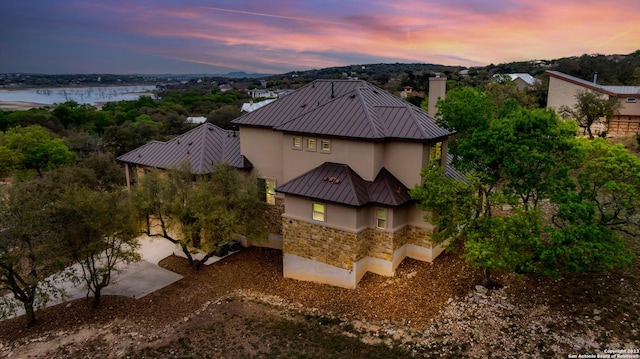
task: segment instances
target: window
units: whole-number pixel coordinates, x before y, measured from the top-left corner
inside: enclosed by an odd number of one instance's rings
[[[330,140],[320,140],[321,144],[321,146],[320,148],[322,152],[327,152],[327,153],[331,151],[331,144]]]
[[[442,142],[437,142],[430,147],[429,152],[429,161],[431,162],[440,161],[442,157]]]
[[[316,149],[316,139],[314,138],[307,138],[306,146],[307,150],[311,151],[315,151]]]
[[[383,208],[377,208],[376,211],[376,228],[381,229],[385,229],[386,227],[387,213],[387,209]]]
[[[265,199],[266,203],[271,204],[275,204],[275,196],[276,180],[274,179],[265,179],[266,198]]]
[[[637,98],[629,97],[630,98],[626,98],[626,102],[629,103],[635,103],[637,102]]]
[[[293,139],[292,147],[295,149],[302,149],[302,137],[296,136],[294,136]]]
[[[312,217],[314,220],[321,221],[325,222],[325,204],[317,203],[313,203],[313,210]]]

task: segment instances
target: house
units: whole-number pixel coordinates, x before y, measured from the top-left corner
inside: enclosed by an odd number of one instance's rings
[[[277,99],[268,99],[259,102],[255,102],[251,101],[247,103],[243,103],[241,110],[241,112],[251,112],[274,101]]]
[[[510,74],[505,74],[507,75],[497,74],[492,77],[500,82],[511,81],[514,83],[519,90],[531,90],[536,84],[540,82],[539,80],[535,78],[531,75],[527,73],[514,73]]]
[[[596,79],[593,81],[588,81],[556,71],[547,70],[546,73],[549,77],[549,88],[547,102],[547,107],[559,110],[562,106],[573,107],[576,103],[576,95],[581,91],[594,91],[604,96],[617,98],[621,106],[618,113],[609,122],[607,130],[608,135],[613,136],[628,136],[640,133],[640,86],[614,86],[598,85]]]
[[[277,94],[274,92],[270,90],[264,89],[259,89],[255,88],[253,89],[248,91],[249,96],[253,98],[277,98]]]
[[[408,189],[421,182],[420,169],[431,162],[447,167],[447,137],[452,133],[436,125],[433,117],[423,110],[373,85],[361,80],[316,80],[285,97],[232,121],[239,126],[241,155],[254,165],[254,169],[265,182],[271,229],[277,236],[275,245],[283,249],[283,272],[285,277],[319,282],[353,289],[367,271],[391,277],[398,265],[407,257],[430,262],[444,250],[429,240],[434,226],[424,221],[424,213],[416,208],[408,194]],[[447,79],[438,77],[430,88],[443,90]],[[435,99],[444,97],[444,93],[429,96]],[[455,172],[447,168],[447,174],[455,176]]]
[[[152,141],[144,145],[118,157],[117,161],[124,163],[127,187],[129,188],[142,175],[151,168],[166,169],[175,169],[187,164],[193,174],[209,174],[217,163],[226,163],[240,170],[251,170],[253,166],[240,152],[240,137],[237,131],[224,130],[210,123],[205,123],[167,142]]]

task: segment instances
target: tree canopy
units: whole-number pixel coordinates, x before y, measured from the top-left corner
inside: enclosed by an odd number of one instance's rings
[[[630,265],[632,254],[620,236],[623,231],[637,233],[638,187],[640,183],[638,159],[619,146],[614,146],[604,140],[592,141],[575,139],[575,124],[560,119],[553,111],[523,108],[510,99],[496,104],[488,93],[478,89],[465,88],[451,91],[439,105],[439,124],[457,133],[450,139],[450,150],[454,157],[453,165],[468,176],[464,182],[445,177],[443,170],[436,166],[423,169],[424,182],[410,191],[421,209],[428,211],[427,219],[438,227],[433,237],[437,242],[451,241],[449,249],[461,248],[467,260],[483,270],[483,283],[490,283],[489,270],[519,270],[558,275],[566,271],[583,271],[618,268]]]

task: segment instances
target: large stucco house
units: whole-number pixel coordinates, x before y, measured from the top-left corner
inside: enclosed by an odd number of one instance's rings
[[[217,155],[222,162],[229,159],[235,167],[253,171],[265,181],[271,237],[266,245],[282,249],[284,277],[314,281],[353,289],[367,271],[390,277],[405,257],[431,262],[444,249],[430,241],[433,226],[424,220],[424,213],[417,208],[408,193],[408,189],[421,182],[420,169],[432,162],[447,166],[447,138],[451,133],[436,124],[434,118],[425,111],[373,85],[361,80],[317,80],[288,95],[234,120],[239,129],[238,134],[218,129],[196,130],[165,143],[145,145],[164,150],[179,147],[182,155],[193,155],[183,145],[189,135],[193,146],[198,133],[219,133],[218,141],[237,141],[238,145],[229,145],[228,157]],[[142,147],[117,158],[130,167],[159,166],[152,161],[142,162],[146,149]],[[444,97],[445,78],[432,78],[431,88],[442,93],[429,93],[435,103],[438,97]],[[173,163],[179,162],[179,153],[172,153]],[[447,167],[448,175],[455,177],[460,175]],[[149,157],[162,158],[161,153]],[[203,163],[213,160],[208,157]]]
[[[283,270],[285,277],[326,283],[339,286],[353,288],[367,271],[391,277],[405,256],[431,262],[443,249],[429,241],[433,226],[423,220],[424,213],[417,208],[408,195],[408,189],[421,182],[420,169],[432,161],[446,167],[447,140],[450,132],[436,125],[434,118],[425,111],[381,89],[361,80],[316,80],[291,94],[260,109],[242,116],[232,122],[239,126],[241,154],[254,164],[254,169],[267,183],[267,200],[271,205],[272,232],[280,234],[284,259]],[[444,90],[445,78],[434,78],[430,88]]]
[[[558,110],[563,106],[573,107],[576,103],[576,95],[581,91],[594,91],[604,96],[617,98],[621,106],[619,112],[609,122],[607,133],[611,136],[628,136],[640,133],[640,86],[610,86],[597,84],[597,80],[588,81],[556,71],[545,71],[549,78],[549,88],[547,102],[547,107]],[[605,130],[605,128],[600,129],[591,129],[596,131]]]

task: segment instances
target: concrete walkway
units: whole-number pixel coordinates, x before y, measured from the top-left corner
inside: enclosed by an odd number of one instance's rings
[[[139,252],[142,258],[140,262],[134,263],[120,268],[120,272],[112,278],[112,284],[102,290],[102,295],[121,295],[138,299],[173,283],[183,278],[181,275],[157,266],[161,260],[173,254],[178,247],[164,238],[152,238],[143,236],[139,238],[140,244]],[[84,283],[75,283],[69,280],[58,280],[55,285],[66,292],[65,298],[58,298],[47,303],[47,307],[72,300],[86,297],[87,293]],[[25,311],[21,306],[12,317],[23,315]],[[79,264],[71,267],[78,273],[82,273]]]
[[[161,260],[172,255],[180,256],[186,258],[179,246],[161,237],[140,236],[139,240],[140,246],[138,252],[143,259],[139,262],[120,267],[120,272],[112,276],[111,284],[102,290],[102,295],[117,295],[126,296],[138,299],[173,283],[183,278],[181,275],[157,266]],[[55,286],[65,290],[65,298],[56,298],[47,303],[47,307],[68,301],[87,297],[87,290],[83,282],[75,283],[68,279],[60,279],[55,282]],[[223,257],[211,256],[204,265],[210,265],[222,259]],[[77,264],[69,268],[81,276],[81,267]],[[24,315],[24,309],[20,306],[12,317]],[[192,257],[199,260],[204,257],[205,253],[193,253]],[[229,255],[235,253],[229,251]]]

